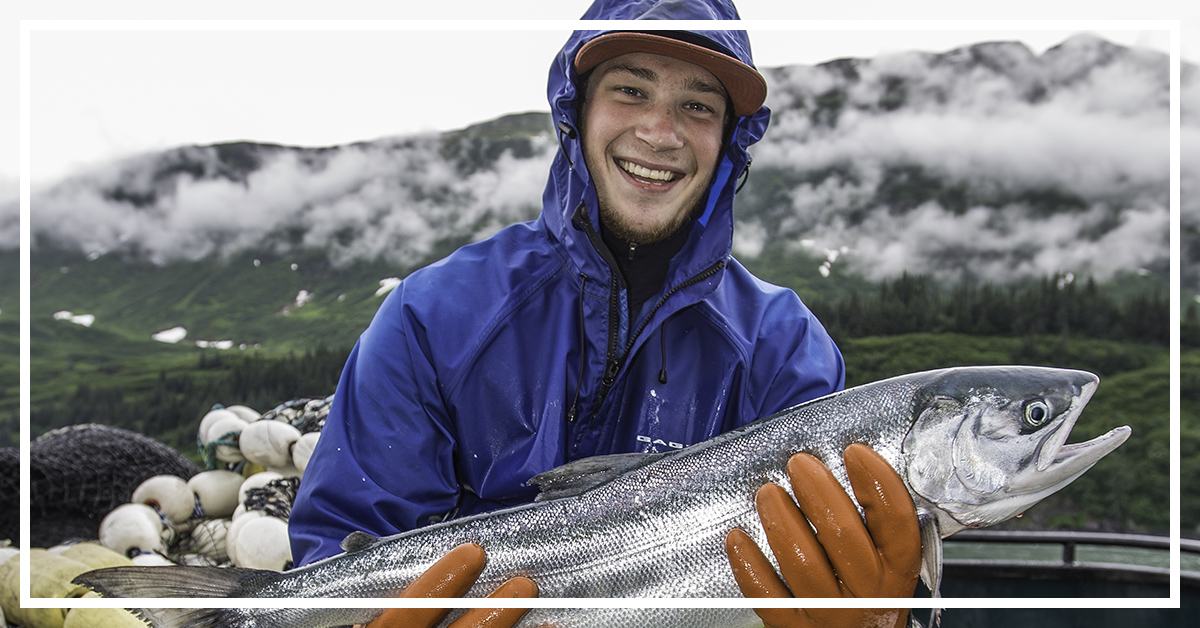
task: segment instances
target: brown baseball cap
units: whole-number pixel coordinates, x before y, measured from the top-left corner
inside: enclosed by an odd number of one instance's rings
[[[764,104],[767,91],[766,81],[756,69],[721,50],[705,38],[688,33],[677,33],[672,31],[668,34],[641,32],[612,32],[601,35],[589,41],[581,47],[576,55],[574,63],[577,72],[583,74],[593,69],[605,61],[627,53],[640,52],[664,55],[699,65],[713,74],[725,87],[733,104],[734,114],[739,117],[753,114]]]

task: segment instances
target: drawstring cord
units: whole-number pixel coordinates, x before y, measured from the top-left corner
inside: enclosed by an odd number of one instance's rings
[[[661,366],[658,378],[659,384],[667,384],[668,380],[666,366],[666,353],[665,330],[666,321],[664,321],[659,330],[660,332],[660,340]]]
[[[584,368],[586,363],[585,358],[586,336],[584,305],[585,287],[588,280],[587,275],[580,273],[581,283],[579,306],[579,316],[578,320],[579,326],[580,350],[580,364],[578,374],[574,399],[567,415],[567,422],[570,423],[575,421],[577,417],[577,408],[582,385]]]
[[[748,180],[750,169],[753,159],[747,154],[747,161],[742,172],[739,176],[739,180],[734,192],[735,194],[739,193]]]
[[[628,356],[635,340],[647,326],[654,315],[670,296],[683,289],[714,276],[725,267],[726,260],[722,259],[697,275],[667,291],[659,300],[647,315],[635,332],[630,337],[630,343],[619,360],[609,362],[608,369],[619,368]],[[581,282],[579,314],[580,364],[574,399],[567,415],[567,423],[576,421],[584,368],[586,364],[584,351],[586,343],[584,301],[586,284],[589,279],[585,274],[580,273]],[[665,327],[666,319],[660,327],[661,361],[659,380],[662,384],[667,384],[665,346],[665,336],[661,328]],[[601,404],[613,382],[609,380],[610,374],[606,372],[604,386],[600,395]],[[616,371],[612,369],[611,376],[615,380]]]
[[[561,151],[568,163],[568,168],[573,169],[574,163],[566,149],[563,139],[564,134],[569,139],[573,140],[577,138],[577,132],[566,120],[561,120],[557,122],[556,126],[559,131],[558,138]]]

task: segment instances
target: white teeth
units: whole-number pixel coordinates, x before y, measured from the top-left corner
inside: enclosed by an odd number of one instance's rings
[[[652,170],[630,162],[622,160],[617,160],[618,165],[627,172],[639,177],[654,180],[667,182],[673,180],[677,174],[669,171]]]

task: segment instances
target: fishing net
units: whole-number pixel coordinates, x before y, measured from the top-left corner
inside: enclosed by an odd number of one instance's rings
[[[134,432],[97,424],[85,424],[65,427],[44,434],[30,444],[30,547],[48,547],[69,540],[97,539],[100,522],[109,511],[129,501],[135,488],[147,478],[160,474],[173,475],[188,479],[200,471],[196,465],[167,445]],[[17,488],[18,450],[12,448],[12,454],[0,454],[0,467],[4,472],[0,510],[17,514],[19,495]],[[10,526],[6,515],[0,538],[9,538],[19,544],[19,531],[15,515]]]
[[[262,414],[258,421],[280,421],[290,424],[303,434],[321,431],[333,400],[334,394],[321,398],[300,398],[287,401]],[[239,433],[235,431],[207,441],[203,441],[204,435],[199,439],[197,445],[207,470],[220,469],[224,468],[240,472],[244,463],[223,463],[217,456],[218,448],[225,447],[239,448]],[[225,408],[220,404],[216,404],[213,409]]]
[[[285,520],[289,519],[291,509],[297,494],[300,478],[292,477],[287,477],[273,480],[262,487],[247,490],[244,503],[247,510],[260,510],[271,516]]]
[[[0,448],[0,540],[9,539],[16,546],[19,542],[19,448]]]
[[[291,400],[283,403],[263,414],[263,420],[285,420],[298,429],[301,433],[318,432],[322,429],[335,395],[331,395],[323,398],[303,398]]]
[[[129,502],[134,490],[147,478],[157,475],[175,475],[186,480],[203,470],[171,447],[135,432],[97,424],[67,426],[47,433],[30,443],[30,547],[49,547],[66,541],[96,539],[100,523],[112,509]],[[20,501],[19,448],[0,448],[0,540],[7,538],[15,544],[21,544],[19,525]],[[263,415],[261,420],[285,420],[303,433],[321,431],[333,398],[331,394],[322,398],[300,398],[282,403]],[[299,481],[292,479],[270,484],[254,497],[255,507],[284,520],[288,519]],[[236,439],[228,443],[237,447]],[[234,468],[240,472],[242,462]]]

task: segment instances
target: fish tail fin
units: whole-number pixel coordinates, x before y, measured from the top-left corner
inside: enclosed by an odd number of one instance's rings
[[[104,597],[145,598],[195,598],[256,597],[246,593],[248,584],[277,576],[273,571],[237,568],[158,566],[154,567],[124,566],[89,571],[78,576],[72,582],[92,589]],[[174,609],[156,608],[129,609],[144,621],[156,628],[176,628],[185,626],[193,628],[231,628],[242,625],[233,610],[217,608]]]
[[[230,609],[203,608],[190,609],[186,608],[131,608],[130,611],[140,619],[155,628],[235,628],[243,625],[238,618],[232,617]]]
[[[248,593],[249,584],[260,584],[277,576],[276,572],[265,570],[238,568],[167,566],[144,567],[137,566],[123,566],[95,570],[83,573],[74,579],[73,583],[91,588],[105,597],[129,597],[150,598],[167,597],[190,598],[240,597],[257,597]]]

